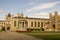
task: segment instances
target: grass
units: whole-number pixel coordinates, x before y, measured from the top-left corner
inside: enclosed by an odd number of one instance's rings
[[[19,32],[30,36],[31,36],[39,38],[46,40],[60,40],[60,32]]]

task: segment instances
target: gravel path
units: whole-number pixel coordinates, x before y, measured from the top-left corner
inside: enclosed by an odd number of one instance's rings
[[[22,34],[21,34],[14,32],[0,32],[0,40],[41,40],[43,39],[34,38],[36,37],[29,36]]]

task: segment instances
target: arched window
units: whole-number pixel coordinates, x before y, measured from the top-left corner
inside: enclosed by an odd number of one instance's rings
[[[43,27],[43,22],[41,22],[41,27]]]
[[[38,22],[38,27],[40,27],[40,22]]]
[[[33,22],[31,22],[31,27],[33,27]]]
[[[35,23],[35,28],[36,26],[36,21]]]
[[[22,27],[24,28],[24,21]]]

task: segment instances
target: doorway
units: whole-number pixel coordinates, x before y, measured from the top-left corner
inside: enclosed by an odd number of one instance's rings
[[[7,31],[10,31],[10,27],[7,27]]]
[[[55,29],[55,25],[53,25],[54,30]]]

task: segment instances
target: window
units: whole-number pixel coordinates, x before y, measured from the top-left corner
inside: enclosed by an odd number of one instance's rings
[[[14,26],[16,26],[16,21],[14,21]]]
[[[49,22],[44,23],[47,24],[49,24]]]
[[[24,28],[24,21],[22,27]]]
[[[18,26],[21,26],[22,24],[22,22],[18,22]]]
[[[36,21],[35,23],[35,28],[36,26]]]
[[[43,22],[41,22],[41,27],[43,27]]]
[[[38,27],[40,27],[40,22],[38,22]]]
[[[33,27],[33,22],[31,22],[31,27]]]
[[[22,22],[19,20],[18,23],[18,25],[19,27]]]

